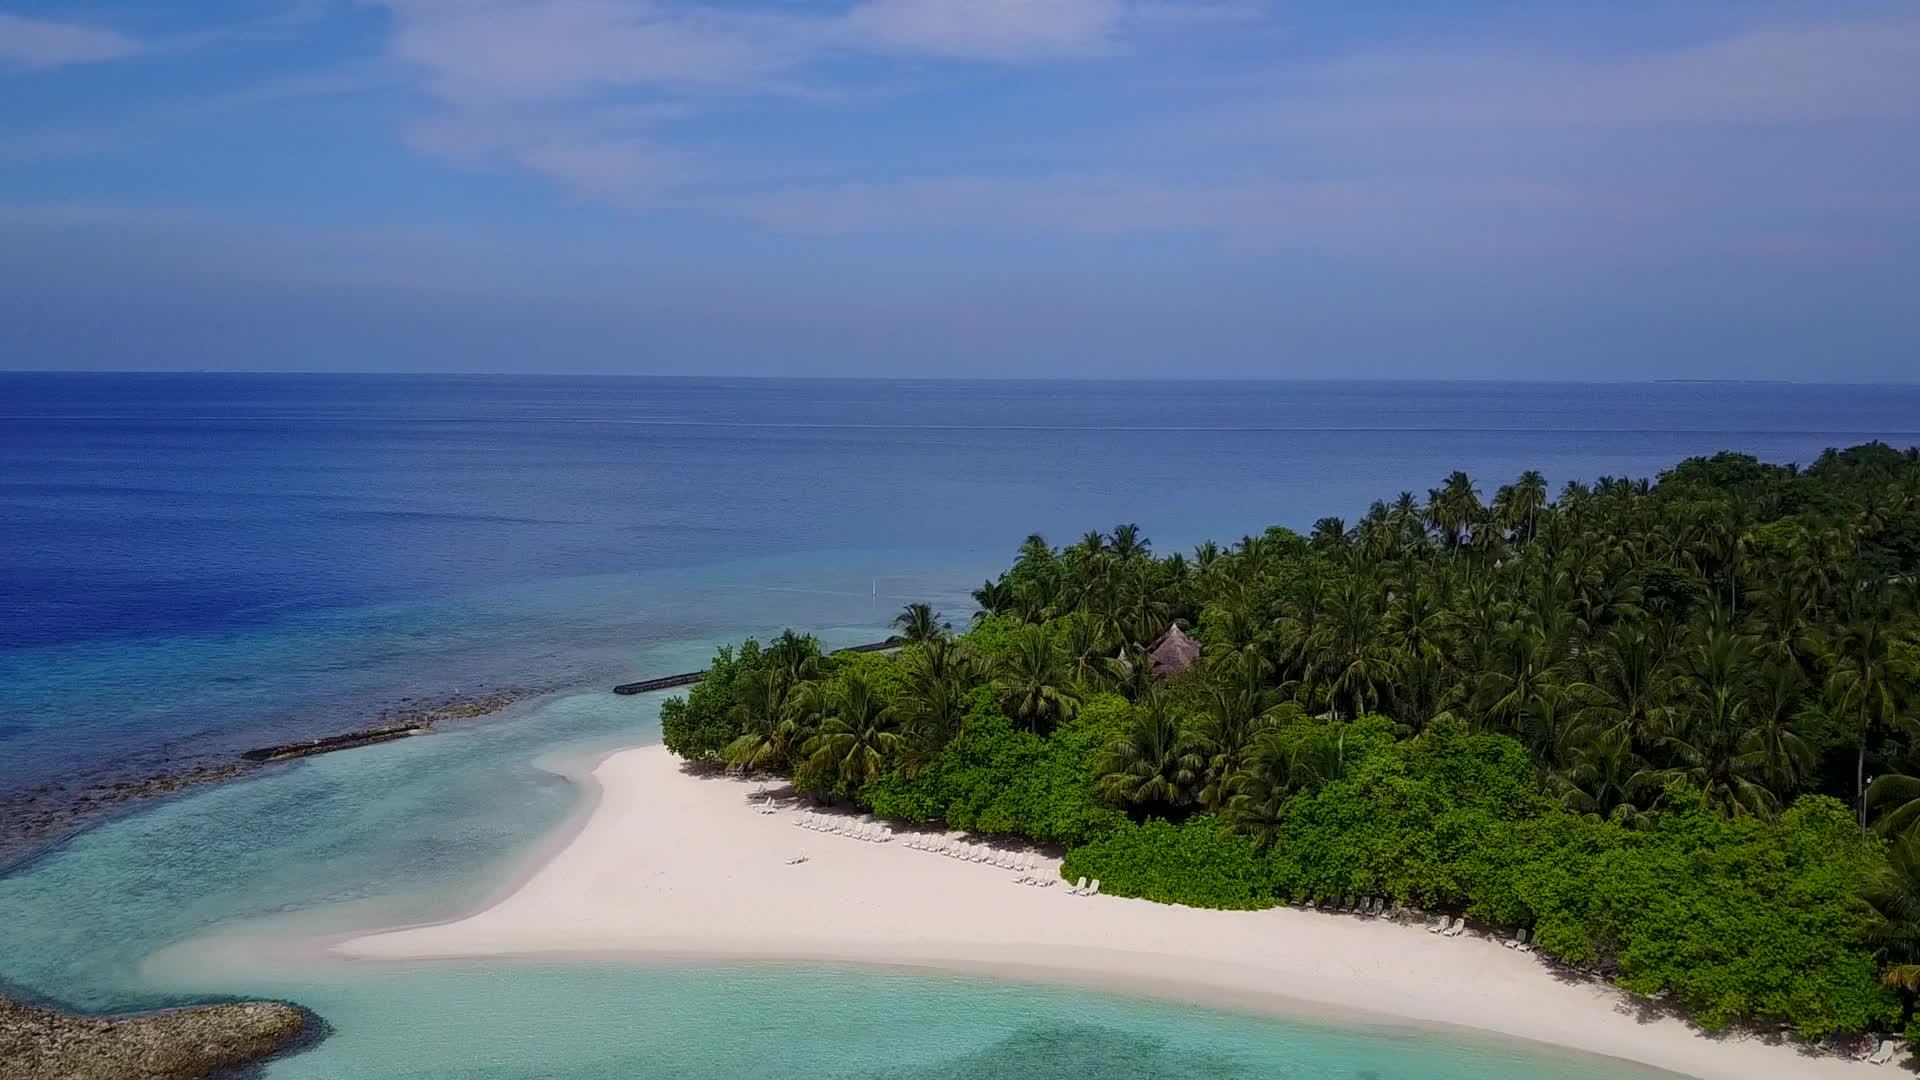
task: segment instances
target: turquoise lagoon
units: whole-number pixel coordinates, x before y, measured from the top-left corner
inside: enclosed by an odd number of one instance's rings
[[[432,736],[330,756],[165,802],[87,832],[0,882],[4,973],[17,990],[79,1008],[116,1009],[239,995],[285,997],[315,1009],[332,1028],[320,1045],[267,1066],[268,1080],[711,1078],[1062,1078],[1110,1080],[1158,1077],[1415,1080],[1594,1080],[1655,1075],[1636,1067],[1467,1036],[1243,1016],[1141,997],[932,975],[775,967],[657,968],[609,963],[499,962],[369,966],[272,954],[241,965],[203,943],[304,935],[450,916],[485,902],[579,806],[579,788],[560,773],[603,750],[656,739],[659,695],[623,699],[592,689],[531,701],[504,717]],[[804,897],[768,897],[770,918],[782,902],[806,902]]]

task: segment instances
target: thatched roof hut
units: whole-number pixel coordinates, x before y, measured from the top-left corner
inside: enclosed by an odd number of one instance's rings
[[[1199,660],[1201,653],[1201,646],[1174,623],[1165,634],[1149,647],[1152,664],[1152,673],[1155,677],[1168,678],[1184,672]]]

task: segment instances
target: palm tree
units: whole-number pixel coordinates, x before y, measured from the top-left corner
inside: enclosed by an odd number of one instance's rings
[[[1430,490],[1426,513],[1428,521],[1441,535],[1449,549],[1457,549],[1461,547],[1470,530],[1484,518],[1484,510],[1470,478],[1464,471],[1455,471],[1449,475],[1440,488]]]
[[[1246,762],[1229,782],[1231,793],[1223,812],[1223,821],[1253,838],[1262,849],[1270,845],[1279,833],[1286,805],[1295,795],[1345,777],[1349,760],[1345,726],[1337,726],[1294,738],[1278,728],[1270,728],[1257,735],[1246,752]]]
[[[1201,783],[1206,760],[1201,743],[1157,697],[1138,709],[1125,735],[1112,742],[1100,755],[1095,766],[1098,790],[1110,800],[1174,812],[1193,803]]]
[[[934,762],[951,741],[964,732],[969,708],[968,691],[958,665],[930,662],[924,658],[910,662],[906,689],[895,702],[894,711],[900,727],[901,771],[909,778],[916,776]]]
[[[810,635],[800,635],[789,628],[780,635],[767,650],[769,665],[778,672],[785,685],[790,688],[818,677],[824,669],[824,659],[817,639]]]
[[[1086,613],[1075,613],[1060,621],[1060,645],[1065,655],[1066,672],[1068,679],[1082,688],[1095,688],[1100,684],[1107,670],[1105,653],[1111,637],[1106,634],[1096,618]]]
[[[1867,788],[1866,801],[1869,810],[1874,812],[1874,829],[1884,836],[1899,837],[1911,832],[1916,821],[1920,821],[1920,778],[1902,774],[1885,774],[1875,778]]]
[[[795,718],[804,711],[802,699],[808,697],[817,685],[810,682],[791,687],[780,670],[770,668],[757,673],[739,685],[730,720],[743,732],[721,752],[727,765],[749,772],[778,767],[786,762],[794,745],[794,737],[799,728]]]
[[[1620,729],[1612,729],[1578,747],[1573,755],[1571,768],[1551,780],[1563,806],[1569,810],[1597,821],[1609,821],[1630,828],[1646,828],[1653,818],[1636,803],[1635,797],[1644,787],[1645,772]]]
[[[885,771],[887,760],[898,751],[901,741],[891,710],[868,680],[856,670],[842,674],[830,692],[826,713],[817,733],[804,745],[809,771],[849,795]]]
[[[1399,675],[1390,647],[1378,630],[1380,622],[1374,591],[1367,582],[1350,575],[1340,587],[1332,621],[1322,626],[1312,645],[1323,660],[1329,706],[1336,715],[1351,719],[1374,710]]]
[[[901,631],[899,639],[911,644],[925,642],[946,636],[952,629],[951,624],[941,621],[940,616],[926,603],[917,602],[908,604],[894,620],[893,625]]]
[[[1865,768],[1868,739],[1875,728],[1891,724],[1897,713],[1896,684],[1889,667],[1886,630],[1879,610],[1870,607],[1823,644],[1823,659],[1828,670],[1828,697],[1851,718],[1856,737],[1856,799],[1860,824],[1864,832],[1867,820]]]
[[[1534,621],[1507,622],[1499,634],[1499,661],[1496,667],[1483,673],[1479,689],[1480,709],[1488,724],[1498,730],[1519,730],[1526,710],[1534,704],[1542,687],[1558,682],[1558,668],[1564,653],[1557,650],[1547,633]]]
[[[1709,626],[1689,653],[1690,683],[1684,705],[1674,711],[1681,718],[1677,728],[1658,740],[1675,765],[1649,773],[1649,782],[1663,786],[1678,779],[1704,792],[1709,802],[1731,813],[1769,814],[1775,801],[1772,793],[1757,779],[1760,769],[1741,749],[1750,728],[1746,684],[1750,652],[1745,638],[1724,625]]]
[[[1212,567],[1222,554],[1221,549],[1214,541],[1208,540],[1196,546],[1194,550],[1194,563],[1197,568],[1204,571]]]
[[[1548,507],[1546,482],[1544,476],[1536,470],[1528,470],[1523,472],[1511,489],[1512,493],[1508,508],[1512,520],[1507,524],[1523,541],[1529,543],[1534,539],[1537,521],[1542,512]]]
[[[1225,659],[1210,662],[1216,673],[1207,686],[1207,707],[1193,734],[1206,759],[1205,781],[1197,800],[1208,809],[1219,809],[1228,798],[1230,778],[1241,769],[1242,755],[1256,735],[1271,723],[1272,696],[1265,683],[1268,666],[1256,653],[1228,653]]]
[[[1078,702],[1071,690],[1059,650],[1047,629],[1042,626],[1024,626],[1013,636],[1013,648],[1002,660],[996,687],[1003,712],[1036,733],[1045,733],[1076,715]]]
[[[1763,778],[1780,803],[1789,802],[1794,791],[1813,768],[1815,755],[1797,729],[1795,722],[1804,682],[1796,668],[1768,661],[1762,665],[1754,698],[1753,721],[1739,743],[1744,767]]]
[[[1141,535],[1139,525],[1129,523],[1116,526],[1110,535],[1108,549],[1116,559],[1124,562],[1147,555],[1149,550],[1149,541]]]
[[[1635,626],[1615,627],[1590,661],[1590,677],[1584,692],[1587,702],[1582,711],[1582,723],[1594,730],[1593,738],[1611,737],[1633,751],[1650,746],[1662,734],[1670,706],[1672,679],[1661,663],[1661,651],[1647,632]]]
[[[1885,966],[1880,974],[1883,985],[1901,991],[1911,1002],[1911,995],[1920,992],[1920,836],[1905,834],[1891,844],[1885,866],[1868,899],[1877,918],[1871,937]]]
[[[1348,537],[1347,527],[1343,519],[1335,515],[1319,518],[1314,524],[1310,537],[1310,542],[1315,549],[1336,553],[1346,545]]]
[[[1007,613],[1012,609],[1014,598],[1012,587],[1003,579],[999,581],[990,580],[983,582],[982,586],[973,590],[971,596],[977,606],[971,621],[976,625],[993,616]]]

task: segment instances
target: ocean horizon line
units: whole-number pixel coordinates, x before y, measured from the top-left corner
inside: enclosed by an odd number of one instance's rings
[[[1463,376],[1444,378],[1404,376],[1335,376],[1183,375],[1175,377],[1074,375],[1070,376],[861,375],[839,374],[698,374],[663,372],[440,370],[154,368],[0,368],[0,378],[15,376],[220,377],[273,378],[340,378],[391,381],[416,381],[440,379],[653,381],[720,384],[731,383],[1036,384],[1070,385],[1107,384],[1245,384],[1461,386],[1624,387],[1635,386],[1920,387],[1920,379],[1813,380],[1777,378],[1521,378],[1506,376]]]

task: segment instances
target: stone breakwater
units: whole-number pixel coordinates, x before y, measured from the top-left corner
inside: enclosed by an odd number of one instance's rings
[[[322,1022],[305,1010],[275,1001],[221,1004],[118,1017],[74,1016],[0,998],[0,1080],[193,1080],[258,1062],[317,1033]]]
[[[427,732],[437,725],[494,714],[521,700],[552,691],[552,687],[503,687],[419,701],[404,700],[375,714],[376,727],[323,738],[266,747],[243,754],[193,754],[191,748],[170,760],[129,762],[108,773],[62,780],[9,791],[0,789],[0,873],[49,846],[141,801],[231,779],[287,760]]]

